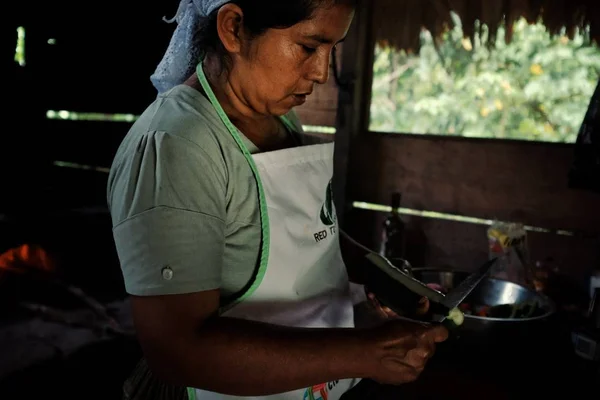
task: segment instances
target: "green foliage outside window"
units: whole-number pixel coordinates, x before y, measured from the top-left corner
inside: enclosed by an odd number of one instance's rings
[[[418,56],[381,47],[376,48],[370,129],[374,131],[448,135],[485,138],[496,138],[574,143],[600,74],[600,49],[588,43],[586,32],[578,32],[572,40],[565,36],[551,37],[542,24],[528,24],[524,19],[515,23],[513,41],[509,44],[505,44],[503,27],[499,30],[496,48],[489,49],[478,41],[474,44],[463,36],[458,18],[457,27],[447,33],[439,45],[435,45],[431,35],[425,31],[422,36],[422,48]]]

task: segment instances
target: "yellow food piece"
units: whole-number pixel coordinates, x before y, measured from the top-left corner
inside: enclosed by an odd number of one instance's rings
[[[458,326],[462,325],[464,321],[464,314],[461,310],[457,308],[453,308],[449,313],[447,317],[449,319],[453,322]]]

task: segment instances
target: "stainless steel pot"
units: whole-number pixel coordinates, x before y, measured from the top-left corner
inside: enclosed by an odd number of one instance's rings
[[[518,330],[523,332],[532,331],[538,327],[543,327],[545,321],[555,313],[555,306],[549,298],[523,286],[507,281],[485,277],[478,287],[465,299],[465,303],[493,306],[508,304],[518,304],[526,302],[536,301],[542,312],[533,317],[523,318],[501,318],[485,317],[474,315],[465,315],[464,323],[460,330],[465,333],[487,336],[511,334]],[[449,290],[456,286],[470,274],[465,271],[454,271],[437,269],[418,268],[411,270],[415,277],[425,283],[435,283]]]

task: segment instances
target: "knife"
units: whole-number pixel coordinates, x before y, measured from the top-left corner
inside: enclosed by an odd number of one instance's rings
[[[440,303],[448,310],[452,310],[458,307],[488,274],[499,258],[494,258],[487,261],[457,286],[448,292]],[[448,314],[440,315],[434,316],[433,320],[436,322],[442,322],[447,318]]]
[[[429,298],[432,317],[431,322],[443,322],[452,310],[459,306],[464,300],[478,285],[488,273],[497,260],[496,258],[487,261],[457,286],[446,294],[440,292],[429,287],[424,283],[411,276],[401,269],[395,266],[384,257],[374,252],[369,252],[365,257],[376,267],[369,269],[367,273],[367,285],[384,305],[390,308],[398,314],[410,315],[411,309],[416,309],[418,301],[423,297]],[[408,289],[409,293],[402,289]]]

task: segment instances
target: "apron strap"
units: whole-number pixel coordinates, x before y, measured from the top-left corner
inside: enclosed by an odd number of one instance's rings
[[[224,312],[251,296],[261,283],[265,275],[269,257],[270,245],[270,231],[268,214],[265,194],[259,172],[251,154],[241,138],[238,130],[233,124],[218,101],[209,83],[203,70],[203,64],[201,61],[197,66],[196,70],[200,83],[217,113],[239,147],[247,161],[252,171],[256,181],[258,190],[262,237],[261,242],[260,264],[250,286],[243,294],[233,301],[228,304],[221,307],[220,312]]]

